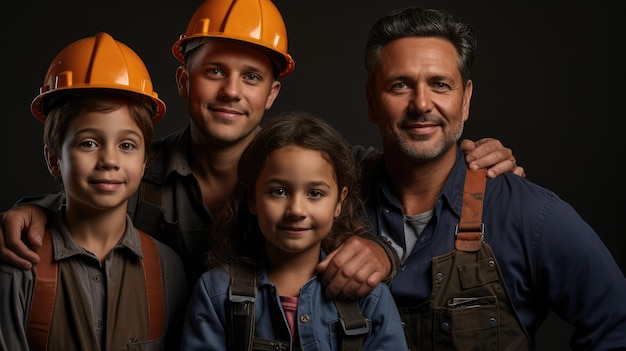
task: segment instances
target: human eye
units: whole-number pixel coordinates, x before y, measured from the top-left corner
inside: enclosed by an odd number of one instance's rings
[[[438,90],[447,90],[449,87],[449,85],[444,82],[436,82],[432,85]]]
[[[120,147],[121,150],[126,151],[133,151],[135,148],[136,150],[136,145],[134,143],[130,142],[122,142],[119,147]]]
[[[260,80],[262,79],[260,75],[255,73],[251,73],[246,75],[246,79],[251,80]]]
[[[286,190],[283,188],[274,188],[270,190],[270,194],[273,196],[279,197],[286,196]]]
[[[312,199],[317,199],[321,198],[325,196],[325,194],[322,190],[316,189],[311,189],[313,190],[309,191],[309,197],[314,198]]]
[[[252,72],[253,73],[248,73],[243,76],[244,80],[250,84],[257,84],[263,80],[263,78],[260,74]]]
[[[97,147],[98,145],[94,140],[88,139],[89,140],[84,140],[78,143],[79,147],[83,149],[93,149]]]
[[[403,81],[399,82],[392,83],[390,89],[392,92],[399,93],[405,92],[410,89],[410,86],[405,82],[401,82]]]
[[[223,77],[224,76],[224,72],[220,69],[215,67],[210,67],[206,69],[206,74],[208,77],[215,78]]]

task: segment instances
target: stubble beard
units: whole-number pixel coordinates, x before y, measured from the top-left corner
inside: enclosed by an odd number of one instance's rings
[[[394,133],[395,144],[400,153],[409,159],[422,163],[439,158],[452,148],[461,138],[464,128],[464,123],[461,123],[458,127],[452,130],[448,129],[448,133],[444,133],[443,137],[430,146],[426,147],[425,144],[432,136],[428,136],[416,135],[405,138],[399,133]],[[419,142],[416,146],[415,142]]]

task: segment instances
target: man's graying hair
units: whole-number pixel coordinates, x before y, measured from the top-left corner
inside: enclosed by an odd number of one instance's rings
[[[469,26],[444,10],[430,9],[422,9],[418,7],[409,7],[396,10],[381,18],[376,22],[370,31],[365,52],[365,64],[369,81],[374,83],[374,76],[380,65],[380,50],[387,44],[394,40],[407,37],[433,37],[445,39],[455,47],[458,54],[457,60],[464,84],[470,79],[470,69],[473,62],[477,44],[474,30]]]

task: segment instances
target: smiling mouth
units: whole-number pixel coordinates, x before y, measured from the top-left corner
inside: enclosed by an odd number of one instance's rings
[[[121,184],[123,183],[122,181],[114,180],[93,180],[88,182],[95,184],[113,184],[113,185],[117,184]]]
[[[310,229],[308,228],[292,227],[278,227],[282,230],[293,231],[304,231]]]

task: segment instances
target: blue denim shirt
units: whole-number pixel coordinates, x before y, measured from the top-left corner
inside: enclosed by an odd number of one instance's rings
[[[485,240],[492,247],[501,269],[507,290],[523,325],[534,340],[534,335],[551,310],[576,328],[570,341],[573,349],[606,349],[626,347],[626,279],[609,251],[596,233],[571,206],[552,192],[526,179],[508,173],[492,179],[487,179],[483,213]],[[466,166],[462,153],[457,150],[457,160],[437,200],[433,215],[407,259],[401,263],[398,273],[392,283],[392,292],[398,307],[418,305],[429,297],[431,290],[431,258],[447,253],[454,249],[455,227],[460,218]],[[381,163],[366,176],[373,179],[364,191],[368,193],[367,199],[368,213],[377,233],[386,237],[405,249],[403,213],[401,206],[392,195]]]
[[[182,350],[190,351],[197,350],[227,350],[229,318],[228,297],[230,282],[230,274],[222,269],[212,269],[203,274],[194,288],[183,327]],[[339,319],[337,310],[333,301],[325,297],[323,284],[319,275],[311,279],[301,288],[297,308],[296,320],[302,351],[339,350],[337,328]],[[369,294],[359,301],[361,313],[370,321],[370,330],[364,339],[362,350],[407,350],[405,338],[399,314],[387,285],[381,283]],[[266,339],[279,340],[279,335],[289,335],[288,326],[276,287],[269,280],[265,269],[257,277],[258,294],[255,306],[256,336]],[[272,314],[280,313],[283,317],[281,325],[273,325]],[[290,344],[292,340],[281,340]],[[240,336],[241,332],[234,331]]]

